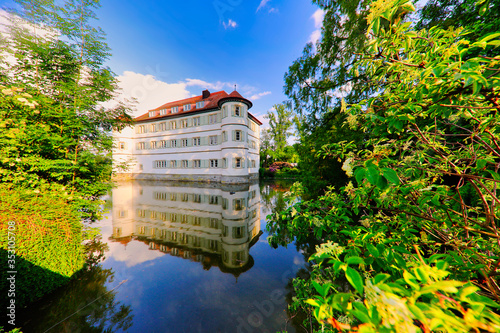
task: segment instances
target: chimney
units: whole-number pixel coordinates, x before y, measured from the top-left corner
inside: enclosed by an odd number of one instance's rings
[[[209,97],[211,93],[210,92],[209,90],[204,90],[202,93],[202,99],[205,99]]]

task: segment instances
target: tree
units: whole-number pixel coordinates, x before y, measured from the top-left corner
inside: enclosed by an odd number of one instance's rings
[[[325,146],[320,154],[341,159],[342,168],[351,180],[344,188],[331,191],[314,201],[299,203],[274,217],[273,224],[279,223],[300,242],[313,234],[322,244],[310,259],[316,263],[310,280],[294,285],[310,287],[314,292],[300,290],[297,303],[312,312],[318,322],[336,329],[370,332],[468,331],[479,328],[491,332],[500,331],[500,317],[493,310],[500,300],[499,276],[500,270],[499,191],[500,135],[497,124],[500,120],[500,63],[498,51],[500,33],[488,34],[471,43],[462,28],[416,30],[402,18],[415,8],[407,0],[379,1],[373,3],[367,16],[368,40],[350,69],[352,75],[361,70],[374,82],[379,82],[380,90],[359,102],[344,104],[340,111],[346,115],[345,125],[368,134],[363,140],[356,142],[335,142]],[[472,56],[473,52],[491,52],[496,49],[495,56]],[[347,291],[339,286],[342,280],[349,282]],[[338,318],[348,314],[350,322]]]
[[[20,2],[23,9],[19,14],[35,27],[43,20],[64,35],[40,37],[36,29],[28,30],[20,26],[12,25],[7,35],[10,50],[15,56],[15,62],[2,70],[2,87],[5,97],[1,110],[3,131],[0,140],[0,169],[3,181],[16,186],[35,188],[61,186],[85,218],[96,219],[100,211],[98,198],[110,187],[111,162],[110,155],[112,146],[111,129],[123,126],[130,118],[125,113],[127,109],[123,104],[111,110],[103,108],[100,104],[111,99],[117,86],[112,71],[103,66],[108,47],[102,41],[102,34],[90,27],[89,20],[94,17],[92,10],[99,2],[79,3],[77,8],[74,2],[65,3],[64,7],[58,7],[50,1],[28,3]],[[62,36],[76,43],[63,42]],[[75,31],[81,33],[78,38]]]
[[[265,118],[269,119],[269,126],[270,124],[269,134],[271,137],[274,148],[278,153],[283,152],[285,148],[288,144],[287,139],[293,134],[291,130],[293,123],[293,111],[288,108],[283,104],[277,104],[273,106],[274,111],[268,111]]]

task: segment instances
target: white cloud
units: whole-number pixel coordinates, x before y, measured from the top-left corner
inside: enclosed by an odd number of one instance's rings
[[[159,80],[154,74],[143,74],[130,71],[126,71],[117,78],[119,87],[121,90],[120,94],[113,101],[104,103],[103,107],[112,107],[119,101],[135,98],[137,102],[136,109],[131,115],[135,117],[139,116],[166,103],[191,97],[200,95],[202,90],[207,89],[212,92],[224,90],[230,93],[234,88],[236,82],[224,82],[220,81],[212,82],[208,82],[200,79],[190,78],[174,83],[169,83]],[[237,86],[244,97],[252,96],[248,99],[255,100],[267,95],[271,94],[271,92],[261,92],[260,94],[256,88],[248,85]],[[155,73],[160,77],[163,73],[157,68]]]
[[[237,27],[237,23],[231,19],[228,19],[230,20],[226,23],[227,22],[223,22],[223,25],[226,30],[230,28],[235,28]]]
[[[267,92],[258,93],[253,95],[248,99],[253,100],[257,100],[264,96],[269,95],[272,93],[269,91],[265,91]]]
[[[261,1],[256,11],[257,12],[261,9],[266,6],[266,4],[271,0],[261,0]]]
[[[277,8],[270,8],[268,12],[269,13],[278,13],[279,12]]]
[[[316,29],[312,32],[310,36],[309,41],[315,45],[318,40],[320,39],[321,35],[321,30],[325,13],[325,11],[321,9],[317,9],[311,17],[314,21],[314,25]]]
[[[140,116],[148,111],[148,110],[156,108],[170,101],[173,101],[190,97],[190,93],[187,89],[187,83],[183,82],[175,83],[167,83],[159,80],[154,76],[150,74],[146,75],[129,71],[125,71],[123,74],[117,77],[119,86],[121,89],[121,95],[116,99],[121,100],[135,98],[137,101],[136,111],[131,115],[134,117]]]

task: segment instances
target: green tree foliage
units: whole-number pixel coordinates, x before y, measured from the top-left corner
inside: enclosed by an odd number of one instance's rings
[[[301,169],[312,171],[305,185],[311,193],[320,193],[328,183],[343,187],[345,183],[345,176],[340,167],[341,165],[336,159],[328,158],[318,159],[317,153],[323,145],[333,142],[357,140],[363,140],[363,134],[343,126],[346,115],[340,112],[341,108],[341,95],[349,103],[357,102],[361,99],[370,95],[376,86],[362,69],[355,72],[351,71],[355,58],[362,48],[366,39],[365,33],[367,28],[366,19],[370,2],[365,0],[347,1],[332,1],[316,0],[314,1],[324,12],[324,17],[321,37],[315,45],[310,43],[304,48],[303,55],[292,64],[285,76],[285,93],[291,100],[294,109],[298,115],[297,128],[300,145],[299,152]]]
[[[294,147],[289,145],[287,141],[288,139],[293,133],[292,129],[294,124],[293,121],[293,111],[284,104],[276,104],[265,116],[269,121],[270,128],[262,130],[261,137],[260,155],[261,157],[261,165],[265,167],[269,166],[273,161],[279,161],[296,162],[297,158]]]
[[[500,0],[484,0],[480,1],[474,0],[431,0],[426,3],[420,13],[420,20],[417,25],[417,29],[427,28],[428,29],[434,26],[438,26],[444,29],[451,27],[463,27],[467,29],[468,33],[467,40],[474,41],[484,36],[496,32],[500,23]],[[488,48],[485,52],[489,52]]]
[[[274,111],[268,111],[265,118],[269,119],[269,124],[270,128],[269,133],[272,139],[274,149],[280,152],[285,150],[285,147],[288,145],[287,140],[293,133],[291,130],[293,126],[293,111],[288,108],[283,104],[278,104],[273,107]]]
[[[41,37],[37,31],[12,25],[6,35],[9,45],[9,50],[15,57],[15,62],[3,68],[0,90],[0,125],[2,129],[0,140],[0,173],[3,181],[15,186],[35,188],[40,187],[57,187],[68,194],[68,200],[74,203],[84,218],[95,219],[98,215],[100,202],[96,199],[108,189],[111,170],[110,152],[112,147],[111,129],[123,126],[126,108],[122,105],[110,110],[101,106],[103,102],[111,100],[117,85],[112,72],[102,64],[107,53],[107,47],[97,41],[103,37],[87,26],[89,19],[93,17],[91,9],[96,3],[81,3],[75,13],[70,12],[71,2],[59,9],[50,2],[32,2],[32,7],[25,6],[22,16],[33,20],[30,24],[40,23],[42,19],[64,35],[58,37]],[[79,42],[75,44],[62,41],[62,37]],[[75,36],[76,26],[80,27],[80,37]],[[64,13],[70,17],[56,16],[57,12]],[[78,13],[78,18],[72,17]]]
[[[498,131],[500,86],[500,58],[498,51],[500,33],[489,34],[471,42],[462,28],[442,29],[438,27],[417,30],[401,18],[413,9],[411,2],[405,0],[381,1],[373,2],[367,16],[368,40],[350,70],[353,76],[361,70],[380,87],[377,93],[371,92],[369,97],[342,107],[341,112],[345,114],[345,126],[367,134],[362,141],[336,142],[325,146],[320,154],[343,160],[342,168],[351,181],[339,190],[332,190],[317,200],[297,204],[283,212],[276,213],[270,223],[277,231],[276,224],[300,242],[313,234],[323,244],[310,259],[316,264],[310,280],[294,282],[300,289],[295,305],[313,312],[317,322],[339,331],[347,330],[363,332],[427,332],[431,331],[464,332],[476,329],[491,332],[500,331],[500,317],[494,310],[500,300],[500,272],[499,191],[500,135]],[[269,241],[279,243],[284,239],[277,234]],[[480,53],[496,49],[495,56],[485,56]],[[303,294],[306,287],[314,289]]]
[[[110,69],[104,66],[108,51],[101,32],[91,27],[91,22],[94,17],[93,10],[98,5],[98,1],[70,1],[56,4],[50,1],[19,1],[21,10],[11,17],[13,21],[1,38],[6,44],[5,60],[0,70],[0,177],[2,184],[0,190],[2,214],[0,225],[2,256],[6,250],[9,223],[16,224],[16,268],[23,273],[23,278],[19,280],[21,296],[17,299],[24,305],[51,291],[65,282],[83,267],[85,256],[82,242],[95,234],[85,232],[81,221],[98,219],[102,210],[100,197],[110,188],[112,139],[111,130],[125,125],[129,119],[124,104],[112,109],[101,106],[115,95],[116,81]],[[44,24],[44,30],[52,30],[51,34],[41,33],[40,24]]]

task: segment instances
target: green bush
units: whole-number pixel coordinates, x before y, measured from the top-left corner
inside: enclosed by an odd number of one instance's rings
[[[16,270],[16,306],[24,306],[34,301],[65,283],[77,272],[83,268],[85,261],[82,230],[82,224],[79,216],[60,194],[47,190],[43,192],[17,188],[9,188],[5,185],[0,185],[0,244],[2,265],[7,265],[8,250],[15,249],[15,262],[12,267],[2,267],[2,272]],[[2,284],[7,280],[2,277]],[[14,235],[16,241],[12,241]],[[11,242],[9,248],[9,237]]]

